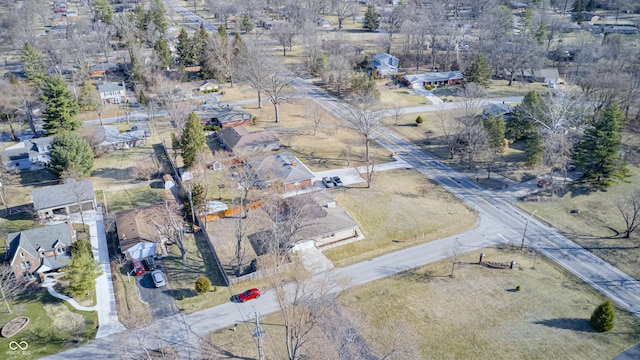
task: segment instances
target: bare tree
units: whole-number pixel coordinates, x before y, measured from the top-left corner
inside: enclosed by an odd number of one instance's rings
[[[258,108],[262,109],[262,99],[261,95],[265,88],[265,80],[270,70],[264,60],[266,56],[265,52],[261,47],[254,44],[247,44],[247,56],[244,63],[240,65],[239,77],[243,80],[249,83],[252,88],[257,91],[258,101]]]
[[[306,113],[305,116],[312,124],[313,128],[313,136],[315,136],[318,129],[321,123],[324,118],[325,112],[321,106],[315,102],[305,108]]]
[[[398,126],[399,119],[404,113],[404,109],[401,104],[397,102],[392,109],[392,113],[395,120],[395,125]]]
[[[263,81],[263,87],[262,89],[274,106],[275,114],[275,122],[279,123],[279,105],[288,102],[293,95],[292,86],[291,86],[294,80],[294,75],[279,61],[275,61],[275,59],[271,59],[271,61],[267,61],[269,71]]]
[[[0,163],[0,197],[3,203],[4,209],[8,212],[7,195],[12,194],[17,194],[17,191],[10,191],[9,188],[13,188],[15,186],[20,186],[20,175],[18,171],[8,169],[4,163]]]
[[[625,238],[629,238],[632,232],[635,231],[639,224],[640,218],[640,191],[622,198],[618,198],[615,202],[616,207],[620,213],[625,223]]]
[[[211,71],[222,75],[226,81],[230,82],[231,87],[233,87],[236,73],[240,63],[244,62],[244,57],[246,50],[244,43],[238,32],[235,36],[230,36],[225,32],[219,33],[209,37],[206,46],[205,66]]]
[[[443,138],[446,146],[449,153],[450,159],[453,159],[457,149],[457,142],[459,135],[461,131],[462,123],[454,118],[447,118],[441,115],[440,119],[441,125],[443,132]]]
[[[463,254],[463,250],[460,242],[456,240],[456,242],[448,247],[445,251],[445,255],[451,263],[451,272],[449,277],[454,278],[455,276],[454,272],[457,265],[461,259]]]
[[[358,6],[355,2],[339,1],[332,1],[332,9],[335,14],[337,18],[338,24],[338,31],[341,31],[344,21],[349,17],[350,17],[353,12],[357,12]]]
[[[177,81],[166,78],[163,74],[157,74],[153,79],[153,88],[158,101],[163,108],[167,111],[170,119],[175,125],[178,138],[181,138],[182,134],[186,125],[186,121],[189,114],[192,110],[191,106],[185,102],[184,96],[182,89]]]
[[[187,250],[184,242],[182,210],[177,202],[168,200],[164,200],[162,205],[157,207],[155,211],[149,220],[151,222],[155,225],[159,233],[172,243],[177,245],[181,253],[181,259],[182,261],[186,260]]]
[[[297,28],[296,30],[295,25],[287,21],[281,22],[274,25],[272,31],[273,31],[278,42],[282,46],[283,56],[286,56],[287,51],[292,49],[293,40],[297,33]]]
[[[371,188],[372,183],[375,175],[376,174],[375,167],[375,163],[372,161],[368,161],[364,166],[355,168],[359,176],[363,178],[367,184],[367,188]]]
[[[347,120],[352,128],[364,139],[365,145],[365,161],[370,162],[369,153],[369,148],[370,142],[375,134],[381,127],[383,111],[378,102],[373,98],[353,98],[350,100],[349,113]]]
[[[508,37],[501,43],[502,55],[499,60],[504,68],[508,71],[509,77],[509,81],[508,85],[511,86],[517,74],[527,69],[533,69],[537,68],[540,61],[540,57],[538,53],[538,48],[531,38],[524,36],[517,36],[513,35]]]
[[[23,283],[17,280],[13,272],[13,269],[7,264],[0,264],[0,293],[9,313],[12,313],[9,303],[14,300],[24,291],[25,287]]]
[[[313,192],[300,194],[294,196],[284,197],[273,191],[270,195],[263,200],[263,208],[268,215],[271,222],[272,230],[267,232],[266,235],[272,237],[273,241],[269,241],[269,239],[263,239],[266,243],[270,252],[275,251],[287,251],[292,248],[300,241],[305,239],[304,230],[312,225],[312,221],[317,218],[322,217],[326,214],[315,199],[315,195]]]

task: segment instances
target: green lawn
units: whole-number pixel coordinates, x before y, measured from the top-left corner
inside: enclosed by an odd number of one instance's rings
[[[141,207],[158,203],[162,201],[167,191],[170,190],[152,188],[147,185],[116,191],[105,192],[106,196],[106,204],[104,204],[110,214],[123,210],[132,209],[137,207]],[[98,199],[99,202],[104,199]]]
[[[85,344],[87,339],[94,339],[97,331],[98,320],[97,313],[77,311],[65,302],[51,296],[44,288],[34,287],[27,290],[20,299],[11,304],[12,315],[8,313],[4,307],[0,313],[0,326],[18,316],[29,316],[30,321],[26,328],[12,338],[0,338],[0,348],[9,350],[9,341],[26,341],[29,349],[9,354],[7,359],[36,359],[47,355],[56,353],[77,345],[71,342],[77,334],[81,340],[79,345]]]

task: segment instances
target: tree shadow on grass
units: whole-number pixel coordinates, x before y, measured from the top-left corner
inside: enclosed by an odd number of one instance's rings
[[[555,319],[551,319],[543,320],[535,322],[537,324],[560,329],[572,330],[576,331],[589,332],[596,332],[589,324],[589,319],[579,318],[557,318]]]
[[[179,289],[174,289],[168,290],[170,295],[175,299],[178,300],[182,300],[182,297],[186,298],[190,298],[195,297],[199,294],[193,289],[185,288],[181,288]]]

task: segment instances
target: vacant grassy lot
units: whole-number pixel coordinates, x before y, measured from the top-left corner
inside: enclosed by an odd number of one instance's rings
[[[640,269],[637,262],[640,257],[640,250],[638,246],[640,235],[637,231],[628,239],[623,238],[625,228],[623,219],[615,204],[618,199],[637,191],[640,173],[640,169],[636,167],[630,167],[634,176],[630,178],[631,183],[618,183],[605,191],[593,191],[581,184],[571,186],[566,193],[555,196],[549,201],[539,202],[522,202],[517,205],[529,212],[537,210],[535,216],[559,230],[565,235],[593,253],[636,279],[640,279]],[[579,214],[571,214],[571,210],[578,210]]]
[[[0,313],[0,326],[18,316],[26,316],[30,318],[30,322],[26,328],[12,338],[0,338],[0,347],[5,359],[35,359],[65,350],[76,345],[72,341],[77,335],[80,340],[79,346],[85,343],[87,338],[91,339],[95,338],[98,322],[97,313],[77,311],[63,301],[53,297],[44,289],[39,287],[35,287],[27,290],[19,300],[10,303],[13,313],[9,314],[3,304]],[[14,353],[10,351],[9,346],[10,341],[26,341],[30,347],[23,352],[19,350]]]
[[[109,213],[113,214],[119,211],[155,204],[160,202],[166,198],[171,198],[170,190],[166,190],[162,188],[152,188],[146,184],[140,184],[143,185],[120,190],[104,192],[106,195],[106,207]],[[97,198],[98,201],[102,201],[102,198]]]
[[[376,176],[372,188],[368,189],[364,185],[340,188],[334,191],[337,201],[358,223],[366,238],[363,240],[325,251],[327,255],[337,267],[365,260],[379,255],[469,230],[476,224],[476,214],[445,190],[435,185],[416,170],[391,170],[379,172]]]
[[[457,359],[464,358],[558,358],[603,359],[612,357],[637,341],[640,331],[638,319],[618,308],[615,328],[611,333],[601,334],[591,330],[587,323],[592,311],[604,299],[600,294],[550,261],[538,260],[534,271],[532,258],[519,250],[499,249],[484,249],[485,260],[507,262],[513,259],[519,264],[515,270],[500,270],[484,268],[474,264],[459,266],[454,279],[449,279],[451,264],[445,261],[430,265],[378,281],[348,292],[339,301],[368,343],[378,354],[388,353],[394,346],[411,344],[414,340],[421,358]],[[390,334],[389,327],[399,330],[404,338],[397,337],[396,341],[376,341]],[[465,255],[464,261],[476,262],[479,252]],[[522,291],[515,293],[514,288],[520,284]]]
[[[475,264],[479,252],[467,254],[462,261],[470,263],[457,265],[454,278],[449,278],[451,263],[445,260],[390,277],[346,291],[338,297],[342,315],[340,323],[345,327],[351,325],[356,329],[371,353],[379,357],[394,352],[392,358],[407,359],[609,359],[636,342],[640,332],[640,321],[618,307],[615,328],[611,333],[598,333],[591,330],[588,320],[594,308],[604,299],[601,295],[552,262],[537,258],[536,268],[532,269],[534,259],[531,255],[515,249],[482,249],[488,261],[507,262],[514,259],[518,264],[514,270],[489,269]],[[257,351],[252,337],[253,327],[252,323],[239,323],[236,332],[225,329],[210,334],[211,353],[230,354],[237,358],[255,358]],[[261,322],[267,334],[264,341],[267,358],[281,358],[284,353],[284,333],[281,314],[275,313],[263,318]],[[326,338],[331,331],[315,331],[303,351],[313,359],[326,357],[339,343]],[[523,288],[519,293],[514,290],[519,285]]]

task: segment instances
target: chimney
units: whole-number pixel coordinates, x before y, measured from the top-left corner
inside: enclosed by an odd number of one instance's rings
[[[295,167],[296,165],[297,167],[297,162],[296,161],[292,161],[291,164],[291,166]]]

